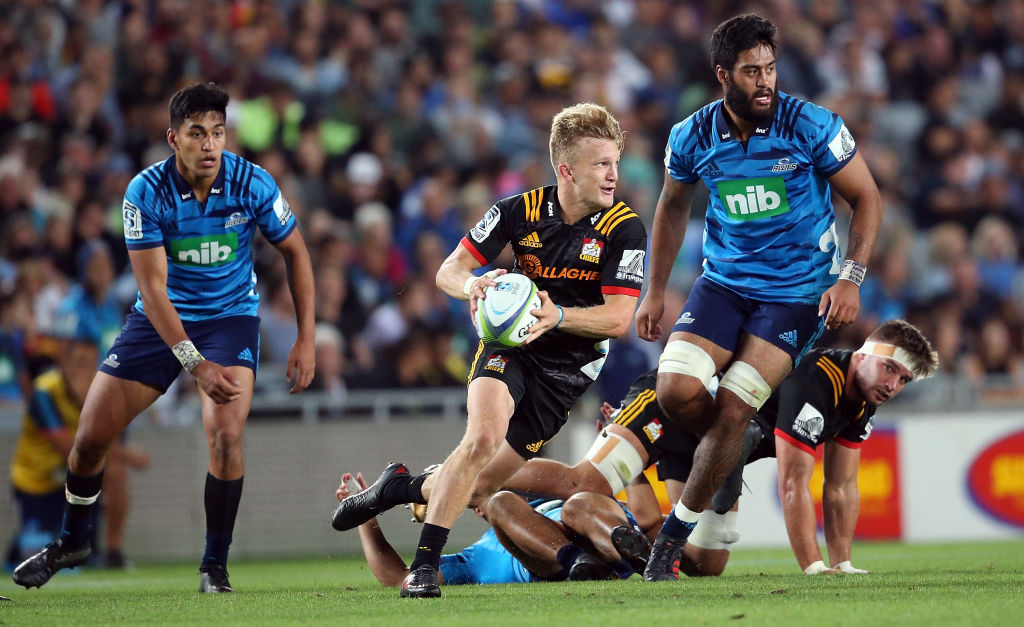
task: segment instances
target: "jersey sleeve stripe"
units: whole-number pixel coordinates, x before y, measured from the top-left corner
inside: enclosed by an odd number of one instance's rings
[[[798,120],[802,110],[806,103],[802,102],[796,108],[791,121],[787,129],[787,139],[792,140],[794,135],[796,124]]]
[[[467,381],[467,385],[472,382],[473,374],[475,371],[480,358],[483,352],[484,346],[485,346],[483,341],[480,341],[473,359],[468,371]]]
[[[774,432],[775,436],[785,441],[803,451],[813,456],[815,451],[815,449],[803,442],[798,440],[789,434],[776,427]]]
[[[617,225],[625,220],[632,218],[637,218],[639,217],[626,206],[627,213],[616,219],[615,221],[608,225],[606,229],[601,232],[606,236],[610,235]]]
[[[525,208],[524,209],[524,215],[525,221],[530,222],[531,220],[531,199],[530,192],[523,192],[522,196]]]
[[[267,238],[267,240],[270,244],[275,245],[282,242],[290,236],[297,226],[297,221],[293,221],[291,225],[284,232],[273,238]]]
[[[834,406],[838,406],[841,395],[843,384],[843,378],[838,368],[829,360],[824,356],[819,359],[817,364],[828,376],[832,383],[834,396]]]
[[[843,438],[835,437],[834,440],[836,443],[846,448],[856,450],[861,448],[864,442],[857,442],[849,440]]]
[[[822,356],[821,360],[836,374],[841,390],[845,383],[845,375],[843,371],[838,366],[838,365],[826,356]]]
[[[483,265],[487,265],[489,262],[476,248],[468,238],[464,236],[460,243],[475,259]]]
[[[634,288],[618,286],[602,286],[602,294],[609,295],[625,295],[639,297],[641,290],[638,288]]]
[[[626,426],[645,410],[648,405],[656,399],[654,390],[647,389],[642,392],[625,408],[620,413],[613,422],[621,426]]]
[[[595,226],[595,230],[601,231],[608,222],[625,204],[624,202],[620,201],[609,210],[598,222]]]

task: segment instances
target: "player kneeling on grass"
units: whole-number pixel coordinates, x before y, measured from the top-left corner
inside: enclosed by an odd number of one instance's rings
[[[713,509],[704,511],[694,533],[676,556],[671,578],[678,578],[678,569],[689,575],[720,575],[729,557],[729,545],[739,537],[735,530],[735,502],[740,493],[743,464],[767,457],[778,457],[780,497],[791,543],[800,568],[807,574],[866,572],[850,564],[851,546],[859,505],[856,481],[861,443],[869,437],[876,407],[896,396],[910,380],[929,377],[939,365],[928,340],[913,326],[899,319],[881,324],[858,351],[817,349],[808,354],[747,425],[740,462],[712,498]],[[581,489],[611,496],[652,462],[657,461],[659,477],[666,481],[670,501],[676,502],[689,473],[699,437],[665,419],[655,398],[656,369],[636,379],[617,412],[606,403],[601,410],[610,421],[582,461],[572,467],[549,459],[532,459],[506,483],[506,489],[566,498]],[[814,467],[814,448],[825,443],[824,505],[826,538],[832,568],[826,567],[817,544],[815,519],[809,483]],[[774,437],[760,438],[773,431]]]
[[[606,579],[626,578],[643,570],[651,546],[645,534],[656,532],[661,523],[659,504],[650,486],[645,480],[628,488],[630,507],[649,523],[643,528],[628,508],[613,499],[593,493],[579,493],[566,500],[539,499],[528,502],[520,496],[507,491],[498,492],[477,512],[489,521],[491,528],[477,542],[458,553],[441,555],[438,582],[446,585]],[[383,586],[399,586],[410,571],[403,559],[387,541],[375,517],[359,525],[358,532],[364,553],[371,570]],[[368,487],[361,473],[356,475],[357,486],[351,483],[352,475],[346,472],[336,493],[339,501]]]

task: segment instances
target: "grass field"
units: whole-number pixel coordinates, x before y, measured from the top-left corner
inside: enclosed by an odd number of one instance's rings
[[[712,579],[685,579],[677,583],[644,584],[637,576],[622,582],[558,583],[446,587],[441,600],[399,600],[396,589],[381,589],[361,559],[352,557],[299,561],[248,562],[231,564],[231,579],[238,592],[228,595],[200,595],[194,591],[199,579],[193,564],[145,565],[128,572],[96,571],[61,573],[42,589],[23,590],[5,577],[0,592],[11,601],[0,601],[0,624],[240,624],[447,625],[559,625],[565,627],[717,624],[796,625],[1024,625],[1024,542],[935,545],[857,544],[854,564],[874,571],[860,576],[808,577],[798,574],[789,550],[737,550],[723,577]]]

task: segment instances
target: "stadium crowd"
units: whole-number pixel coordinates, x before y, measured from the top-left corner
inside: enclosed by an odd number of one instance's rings
[[[19,404],[29,380],[49,359],[55,315],[102,243],[115,266],[109,305],[125,312],[136,296],[121,230],[121,202],[132,174],[170,154],[165,137],[168,97],[178,86],[213,80],[230,91],[228,149],[264,166],[280,184],[302,226],[316,273],[318,370],[313,387],[341,395],[346,389],[461,385],[477,341],[464,306],[436,289],[433,277],[448,251],[497,199],[552,182],[546,139],[551,117],[568,103],[590,101],[607,105],[627,130],[618,194],[649,224],[663,177],[664,145],[672,125],[720,93],[709,66],[706,43],[713,25],[742,10],[754,10],[784,25],[778,70],[780,89],[838,112],[849,126],[879,186],[886,207],[883,228],[862,292],[859,322],[822,338],[822,345],[856,347],[883,320],[905,317],[933,338],[948,380],[964,381],[991,400],[1024,392],[1024,276],[1019,249],[1024,245],[1024,0],[675,2],[665,0],[327,1],[273,0],[11,0],[0,12],[0,400]],[[294,315],[281,258],[259,238],[255,261],[263,300],[261,361],[281,369],[295,336]],[[613,344],[605,382],[623,384],[650,367],[660,350],[632,337]],[[675,317],[699,267],[699,226],[694,226],[678,260],[666,315]],[[605,388],[601,396],[615,404],[626,390]],[[704,199],[697,198],[693,219],[700,221]]]

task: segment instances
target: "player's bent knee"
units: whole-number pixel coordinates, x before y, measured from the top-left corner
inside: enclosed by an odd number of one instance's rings
[[[766,402],[772,391],[770,386],[756,369],[751,365],[742,361],[734,361],[722,378],[719,387],[728,390],[740,398],[743,402],[757,410]]]
[[[667,343],[660,358],[658,371],[659,375],[668,373],[682,375],[696,379],[705,390],[716,373],[717,369],[712,358],[705,350],[693,343],[682,340],[674,340]]]
[[[487,501],[485,509],[491,519],[497,518],[515,511],[517,505],[523,502],[522,498],[511,492],[503,490],[497,492],[490,497]]]
[[[630,442],[621,436],[604,428],[584,458],[604,477],[611,492],[606,488],[598,491],[608,496],[613,496],[619,492],[642,472],[644,467],[643,459]]]

